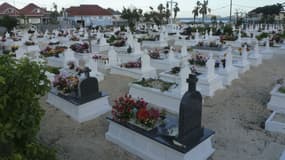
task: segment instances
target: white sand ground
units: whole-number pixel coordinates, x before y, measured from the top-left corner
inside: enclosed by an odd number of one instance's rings
[[[216,92],[216,95],[212,98],[205,98],[205,103],[203,107],[203,126],[213,129],[216,133],[213,139],[213,145],[216,150],[210,160],[277,160],[282,152],[285,148],[285,134],[270,133],[261,128],[265,120],[270,115],[270,111],[266,109],[266,105],[270,97],[269,92],[273,87],[276,80],[281,77],[285,78],[285,54],[274,55],[272,60],[265,60],[263,64],[258,67],[253,68],[241,76],[240,79],[234,81],[231,86],[224,90]],[[138,160],[139,158],[125,151],[118,146],[106,141],[104,136],[108,128],[108,122],[105,118],[109,113],[103,115],[96,119],[80,124],[72,120],[61,111],[56,109],[45,102],[46,97],[42,97],[41,103],[46,111],[46,114],[42,121],[39,137],[42,142],[57,149],[57,155],[60,160]],[[110,94],[110,103],[117,97],[122,95],[128,92],[128,84],[133,79],[125,77],[107,74],[104,81],[100,83],[100,89]],[[278,51],[281,53],[285,51]]]

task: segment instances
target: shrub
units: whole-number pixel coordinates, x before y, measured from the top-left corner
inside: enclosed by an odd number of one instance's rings
[[[38,142],[36,136],[40,128],[40,122],[44,112],[39,103],[39,98],[44,95],[49,91],[49,81],[45,75],[46,67],[41,64],[37,64],[36,62],[32,62],[27,59],[16,60],[9,56],[0,56],[0,133],[0,159],[5,159],[10,160],[14,159],[21,160],[55,160],[55,154],[53,150],[49,149]]]

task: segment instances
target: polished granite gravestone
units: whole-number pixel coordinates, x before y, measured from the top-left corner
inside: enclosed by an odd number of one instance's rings
[[[98,82],[98,80],[94,77],[89,77],[88,74],[86,79],[80,80],[79,85],[77,91],[72,94],[68,95],[65,95],[52,91],[48,94],[48,97],[47,102],[55,107],[60,109],[64,112],[70,116],[75,120],[79,122],[82,122],[90,120],[95,118],[111,110],[111,108],[108,101],[108,96],[99,91]]]
[[[108,119],[110,123],[108,131],[106,134],[106,139],[111,141],[119,145],[130,152],[144,159],[155,160],[206,160],[213,154],[214,150],[211,143],[211,139],[214,134],[214,131],[202,127],[201,123],[202,107],[202,96],[196,89],[197,77],[191,74],[188,80],[189,86],[189,90],[184,95],[181,101],[179,116],[167,114],[165,118],[161,124],[149,131],[140,128],[127,122],[121,122],[111,118]],[[175,134],[175,130],[179,132]],[[174,134],[170,133],[174,130]]]

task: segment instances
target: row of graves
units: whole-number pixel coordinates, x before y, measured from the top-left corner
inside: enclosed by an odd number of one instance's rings
[[[89,31],[85,29],[74,29],[41,33],[36,31],[27,33],[14,30],[13,35],[6,34],[4,43],[7,48],[12,50],[8,54],[14,54],[16,58],[28,57],[33,60],[46,63],[57,72],[50,71],[47,75],[51,81],[52,88],[48,96],[47,102],[66,113],[73,119],[81,123],[95,118],[111,110],[111,116],[107,118],[109,122],[109,128],[105,138],[130,152],[144,159],[163,160],[171,160],[175,159],[182,160],[207,160],[214,152],[211,141],[215,131],[203,127],[201,121],[203,96],[213,97],[216,91],[224,89],[242,74],[249,70],[253,66],[261,65],[263,57],[271,58],[273,53],[267,38],[265,47],[261,46],[254,36],[245,42],[240,38],[230,44],[226,43],[221,43],[219,37],[213,35],[212,31],[201,36],[197,30],[193,39],[180,34],[182,30],[174,29],[175,33],[169,34],[167,28],[163,27],[159,31],[157,27],[152,29],[157,31],[142,33],[133,35],[129,30],[123,31],[118,28],[102,32],[93,30]],[[99,82],[104,80],[104,74],[100,71],[109,72],[113,74],[127,76],[136,79],[129,84],[129,93],[117,99],[111,108],[107,94],[99,90]],[[267,129],[274,116],[278,116],[282,109],[274,107],[270,109],[276,109],[270,121],[266,123]]]

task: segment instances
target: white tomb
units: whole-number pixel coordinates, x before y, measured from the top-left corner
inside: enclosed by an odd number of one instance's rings
[[[91,77],[95,77],[97,78],[99,82],[103,80],[104,80],[104,74],[98,71],[98,63],[90,56],[88,61],[87,63],[87,67],[91,69],[90,75]]]
[[[155,68],[151,66],[150,62],[150,58],[146,50],[145,52],[142,56],[141,54],[141,67],[139,68],[127,68],[121,67],[117,65],[118,66],[111,66],[111,74],[116,74],[123,75],[131,77],[135,79],[148,78],[156,78],[157,76],[156,70]]]
[[[254,48],[254,49],[253,53],[249,55],[249,58],[248,56],[251,65],[256,66],[260,65],[262,62],[262,55],[260,55],[259,51],[259,47],[258,43],[257,43]]]
[[[242,52],[242,56],[241,60],[234,64],[234,66],[238,68],[239,69],[239,73],[244,73],[250,69],[250,64],[248,60],[248,55],[247,48],[246,44],[243,48]]]
[[[233,48],[229,47],[228,52],[226,56],[226,59],[225,68],[221,69],[218,69],[217,73],[221,76],[223,80],[223,84],[228,86],[232,84],[231,83],[234,79],[238,79],[238,71],[232,64],[232,49]]]
[[[207,69],[207,73],[202,75],[198,76],[197,90],[201,92],[200,93],[204,96],[207,96],[212,97],[217,90],[222,89],[224,88],[222,78],[216,74],[215,73],[215,62],[213,58],[212,54],[210,54],[210,58],[207,62],[206,65]]]

